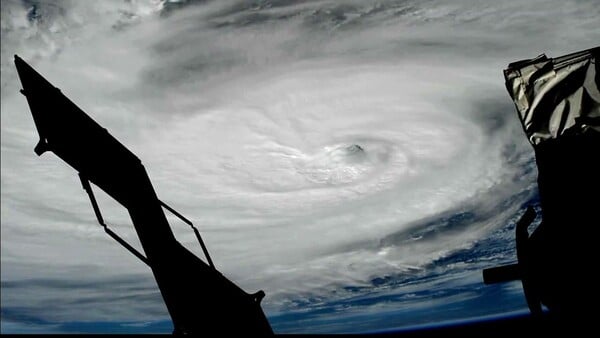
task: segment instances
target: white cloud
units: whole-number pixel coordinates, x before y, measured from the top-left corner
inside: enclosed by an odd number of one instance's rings
[[[508,62],[545,52],[555,55],[590,47],[600,39],[599,10],[593,1],[464,1],[313,2],[257,7],[230,1],[199,4],[161,16],[157,11],[163,4],[155,1],[111,2],[54,1],[37,3],[40,20],[27,20],[28,7],[17,1],[2,2],[2,190],[2,283],[14,283],[15,288],[2,286],[2,308],[25,307],[34,315],[49,320],[153,320],[167,316],[153,289],[150,272],[99,230],[75,172],[50,153],[38,158],[31,151],[38,139],[12,64],[12,53],[23,57],[143,160],[160,197],[194,221],[203,233],[216,265],[248,291],[264,288],[267,293],[266,306],[272,309],[297,294],[316,293],[349,283],[367,283],[374,276],[422,265],[503,225],[516,210],[511,206],[491,217],[435,239],[382,247],[381,240],[393,234],[407,240],[423,221],[458,209],[486,215],[516,192],[529,188],[532,180],[512,180],[531,154],[504,89],[501,70]],[[101,200],[107,220],[130,241],[137,243],[126,213],[107,198]],[[128,299],[129,289],[122,289],[119,298],[102,284],[142,287],[140,298]],[[199,253],[191,233],[181,224],[173,224],[180,239]],[[50,281],[70,287],[84,279],[86,296],[46,285]],[[364,156],[345,151],[355,143],[365,150]],[[506,147],[513,147],[509,155],[519,159],[518,163],[507,163]]]

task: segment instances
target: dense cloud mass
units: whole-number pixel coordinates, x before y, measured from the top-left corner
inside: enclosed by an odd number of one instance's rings
[[[430,1],[57,1],[1,1],[1,282],[2,332],[90,332],[169,331],[168,315],[149,269],[107,237],[98,226],[75,172],[50,152],[38,158],[33,152],[37,135],[12,62],[13,53],[22,57],[143,160],[159,196],[198,225],[219,270],[249,292],[265,289],[263,305],[276,332],[358,332],[387,329],[442,320],[492,315],[525,309],[519,284],[484,287],[479,273],[482,268],[514,260],[512,228],[525,205],[536,203],[534,158],[503,85],[502,69],[510,62],[544,53],[554,56],[592,47],[600,41],[600,8],[594,0]],[[113,229],[139,248],[126,211],[106,196],[98,195],[106,219]],[[193,234],[179,221],[170,217],[177,238],[202,258]]]

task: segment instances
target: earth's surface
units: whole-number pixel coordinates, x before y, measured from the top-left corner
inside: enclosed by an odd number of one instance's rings
[[[501,70],[510,62],[546,53],[553,57],[594,46],[600,39],[600,8],[594,0],[479,1],[475,0],[313,1],[2,1],[1,174],[1,333],[36,332],[172,332],[171,321],[149,270],[105,235],[98,226],[75,172],[50,153],[38,158],[32,152],[38,138],[11,59],[17,53],[143,160],[160,198],[196,222],[219,270],[247,291],[265,290],[263,306],[276,333],[324,333],[375,332],[508,315],[528,310],[519,283],[483,286],[481,272],[484,268],[515,262],[514,225],[529,204],[537,206],[535,161],[506,90]],[[139,248],[126,212],[104,195],[99,200],[109,226]],[[201,257],[201,250],[184,224],[170,217],[178,239]]]

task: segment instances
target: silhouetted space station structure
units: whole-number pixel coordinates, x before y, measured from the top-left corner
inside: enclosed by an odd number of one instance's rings
[[[196,228],[194,228],[207,259],[208,265],[185,248],[176,240],[165,215],[163,207],[191,225],[189,221],[158,199],[144,167],[139,159],[116,139],[19,57],[15,55],[15,62],[23,87],[22,92],[27,98],[40,139],[34,150],[39,155],[50,150],[79,172],[82,184],[89,196],[98,221],[109,235],[115,239],[151,268],[174,325],[174,332],[184,334],[215,332],[236,334],[242,332],[251,336],[261,336],[273,334],[272,330],[260,306],[264,293],[248,294],[225,277],[215,268]],[[119,237],[105,224],[91,188],[90,182],[97,186],[127,209],[141,243],[145,256]]]
[[[484,282],[491,283],[519,279],[523,282],[524,292],[532,313],[531,317],[480,323],[467,326],[398,333],[402,336],[416,336],[458,334],[466,335],[512,333],[517,326],[524,326],[539,333],[540,324],[550,322],[529,319],[539,317],[565,319],[576,322],[590,318],[590,308],[598,302],[585,303],[598,293],[598,280],[593,277],[598,267],[598,238],[593,231],[600,225],[598,214],[600,210],[600,117],[599,70],[596,62],[600,47],[553,59],[544,56],[511,64],[505,72],[508,90],[515,102],[525,132],[534,148],[539,172],[538,182],[542,214],[542,223],[530,236],[527,228],[537,215],[530,207],[516,227],[518,264],[484,270]],[[204,334],[237,337],[273,336],[271,327],[260,306],[264,292],[248,294],[220,273],[215,267],[198,231],[192,223],[158,198],[144,167],[137,157],[23,60],[15,55],[15,63],[40,139],[34,150],[38,155],[50,150],[78,172],[83,186],[89,197],[98,222],[110,236],[151,268],[173,323],[175,334]],[[101,189],[128,210],[144,252],[140,253],[111,230],[104,221],[90,183]],[[206,257],[205,262],[183,247],[175,238],[165,215],[165,208],[192,227]],[[542,311],[542,303],[549,311]]]
[[[597,62],[600,51],[600,46],[553,59],[540,54],[537,58],[511,63],[504,72],[507,89],[514,102],[525,133],[534,149],[538,173],[538,185],[542,219],[540,224],[530,236],[528,228],[537,215],[530,206],[516,225],[517,264],[488,269],[483,271],[484,282],[491,283],[521,279],[526,299],[532,314],[539,317],[543,312],[542,305],[546,306],[552,318],[573,326],[589,326],[598,314],[598,294],[600,286],[598,276],[599,258],[598,229],[600,221],[600,67]]]

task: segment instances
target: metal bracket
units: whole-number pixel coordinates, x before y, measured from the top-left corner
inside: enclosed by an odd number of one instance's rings
[[[530,271],[530,251],[528,227],[536,219],[536,212],[532,207],[528,207],[526,211],[517,223],[516,228],[516,246],[518,263],[491,268],[483,270],[483,279],[485,284],[492,284],[521,279],[525,296],[529,308],[533,316],[541,315],[542,311],[540,299],[534,284]]]
[[[104,229],[106,233],[129,251],[147,265],[151,267],[149,260],[132,246],[120,237],[108,227],[103,218],[88,179],[84,177],[80,172],[79,177],[82,184],[83,188],[87,193],[88,195],[98,222]]]
[[[216,269],[207,249],[207,248],[204,243],[198,230],[193,224],[193,223],[186,218],[175,210],[162,201],[160,199],[159,201],[160,203],[162,207],[163,207],[176,216],[191,227],[193,230],[200,245],[207,260],[207,261],[212,268],[216,270]]]

